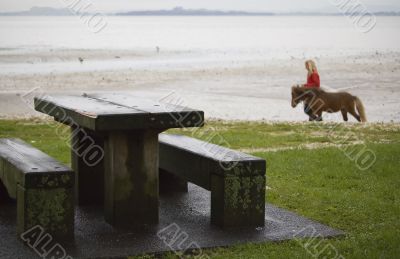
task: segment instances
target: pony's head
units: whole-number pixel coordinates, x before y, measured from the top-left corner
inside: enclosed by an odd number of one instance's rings
[[[299,86],[293,86],[292,88],[291,94],[292,96],[291,105],[294,109],[302,100],[303,102],[304,97],[303,92]]]
[[[317,101],[321,101],[322,100],[318,97],[322,91],[322,90],[314,88],[314,89],[303,87],[297,86],[293,86],[292,89],[292,99],[291,104],[294,109],[299,103],[304,101],[306,103],[313,103]]]

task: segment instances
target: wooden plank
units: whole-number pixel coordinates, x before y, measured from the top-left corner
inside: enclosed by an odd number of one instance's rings
[[[192,153],[217,161],[229,162],[236,161],[243,161],[260,160],[259,158],[249,155],[239,151],[234,150],[217,145],[182,135],[166,134],[160,134],[159,139],[161,144],[166,144],[178,147]]]
[[[73,96],[67,96],[59,95],[54,97],[49,96],[41,98],[35,98],[35,109],[40,112],[53,116],[56,120],[69,125],[73,124],[96,131],[126,130],[149,129],[162,129],[203,126],[204,120],[204,114],[202,111],[186,110],[179,110],[177,111],[170,107],[168,109],[164,106],[159,108],[157,102],[148,101],[132,97],[123,98],[123,95],[113,95]]]
[[[121,106],[81,96],[70,96],[59,95],[55,96],[48,96],[41,98],[35,98],[35,109],[40,112],[53,116],[56,120],[64,123],[68,125],[74,124],[94,130],[102,130],[98,122],[103,120],[105,129],[119,126],[123,119],[135,118],[137,126],[138,125],[142,124],[141,119],[142,112],[134,109]],[[104,121],[104,118],[108,118],[109,120]],[[106,127],[108,123],[110,127]]]
[[[129,94],[115,93],[103,93],[101,94],[89,94],[86,96],[101,101],[105,101],[113,104],[120,105],[141,111],[149,115],[150,117],[150,128],[172,128],[195,127],[201,127],[204,123],[204,112],[177,105],[168,104],[143,98]]]
[[[18,183],[28,188],[41,187],[72,186],[74,181],[72,170],[46,154],[18,139],[0,139],[0,158],[3,172],[1,174],[3,183],[14,192],[11,194],[14,196],[15,183]],[[44,176],[46,176],[46,181],[42,181]]]
[[[211,190],[211,185],[210,176],[211,178],[210,170],[212,170],[213,162],[212,160],[203,159],[202,157],[186,150],[174,147],[174,146],[163,144],[163,142],[159,141],[159,165],[160,169],[164,170],[178,176],[187,181],[193,183],[206,189]]]
[[[155,101],[130,94],[124,93],[102,93],[96,94],[86,94],[87,97],[108,102],[111,103],[125,106],[126,107],[133,108],[141,111],[145,113],[171,113],[178,112],[176,113],[185,112],[195,112],[196,110],[181,106],[167,104],[157,101]]]
[[[40,99],[45,101],[52,102],[58,106],[66,109],[73,110],[89,117],[96,117],[100,115],[117,114],[130,114],[134,113],[141,114],[141,111],[120,105],[107,102],[91,98],[87,96],[59,95],[53,96],[47,96]]]
[[[208,190],[211,190],[211,174],[215,174],[223,176],[233,175],[236,176],[265,176],[266,160],[242,153],[237,151],[222,147],[199,140],[185,136],[166,134],[160,134],[159,138],[160,160],[160,168],[167,171],[175,174],[181,177],[185,180],[191,182]]]
[[[22,172],[26,173],[55,172],[71,171],[72,170],[60,163],[58,161],[39,150],[27,144],[19,139],[9,139],[0,139],[0,158],[12,164]]]

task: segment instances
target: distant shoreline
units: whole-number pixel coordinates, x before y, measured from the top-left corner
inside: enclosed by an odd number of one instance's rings
[[[318,12],[295,12],[285,13],[263,12],[230,11],[226,11],[202,9],[185,9],[177,6],[176,8],[168,10],[140,10],[112,13],[101,13],[102,15],[109,16],[185,16],[233,16],[237,17],[268,16],[342,16],[347,14],[340,13]],[[46,7],[33,7],[29,10],[16,12],[4,12],[0,13],[0,16],[64,16],[85,15],[89,15],[93,13],[77,13],[67,8],[61,8],[61,9]],[[400,16],[400,12],[396,11],[386,12],[372,12],[370,13],[376,16]],[[355,15],[353,12],[351,15]],[[363,13],[359,14],[363,16]]]
[[[286,17],[284,16],[291,17],[339,17],[344,15],[342,14],[282,14],[260,15],[255,14],[247,15],[229,15],[197,14],[199,15],[193,14],[183,14],[179,15],[175,14],[148,14],[144,15],[144,14],[140,15],[140,14],[135,15],[113,14],[103,14],[104,16],[109,17]],[[0,13],[0,17],[71,17],[76,16],[72,14],[70,15],[58,15],[48,14],[44,15],[30,14],[8,14]],[[400,14],[373,14],[373,15],[381,17],[400,17]]]

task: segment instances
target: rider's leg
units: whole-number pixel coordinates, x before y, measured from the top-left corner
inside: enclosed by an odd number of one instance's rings
[[[313,121],[317,118],[316,117],[313,113],[309,105],[305,103],[304,106],[304,111],[309,117],[309,121]]]

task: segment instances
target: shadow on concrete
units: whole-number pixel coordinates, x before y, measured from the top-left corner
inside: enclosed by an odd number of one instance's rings
[[[145,226],[141,228],[121,229],[114,228],[104,221],[102,207],[80,207],[76,209],[75,226],[75,240],[62,243],[66,253],[74,258],[119,258],[131,255],[137,255],[145,253],[161,253],[173,250],[187,250],[196,249],[192,253],[199,254],[203,248],[226,247],[246,243],[261,243],[319,236],[324,237],[331,237],[343,235],[343,232],[329,227],[268,204],[266,208],[265,228],[254,228],[223,230],[210,225],[210,195],[208,191],[193,185],[189,183],[189,193],[166,193],[161,196],[160,205],[160,223],[156,226]],[[18,238],[15,231],[16,221],[16,204],[9,203],[2,206],[0,210],[0,258],[38,258],[30,247],[24,245]]]

